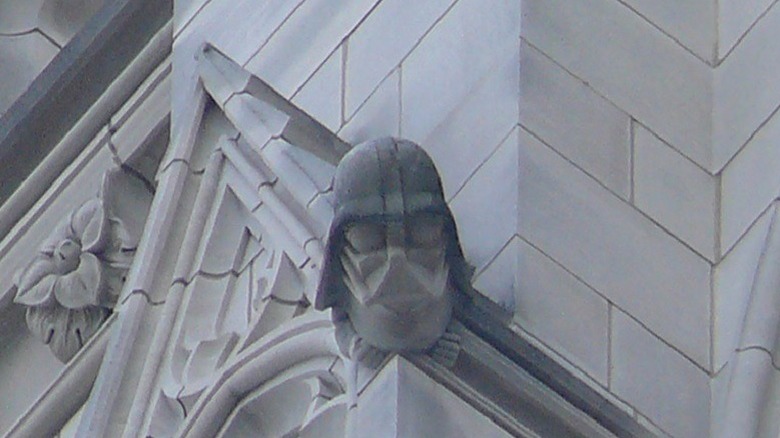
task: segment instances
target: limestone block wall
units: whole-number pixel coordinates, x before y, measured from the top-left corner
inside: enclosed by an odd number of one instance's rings
[[[677,437],[709,437],[719,398],[725,397],[724,368],[733,357],[756,266],[770,220],[762,220],[780,190],[779,116],[780,87],[773,77],[780,62],[780,9],[770,0],[698,0],[673,3],[638,0],[394,0],[289,0],[179,0],[175,1],[174,84],[196,75],[195,52],[207,40],[352,144],[383,135],[402,136],[423,144],[438,164],[469,262],[475,266],[475,287],[514,313],[517,333],[532,340],[652,430]],[[173,121],[187,113],[192,90],[173,86]]]
[[[571,276],[585,290],[607,301],[606,334],[606,376],[593,376],[646,419],[673,436],[715,436],[718,432],[712,422],[722,415],[718,405],[727,394],[728,364],[733,360],[755,272],[770,220],[769,208],[780,190],[778,176],[778,87],[772,77],[780,61],[777,35],[780,13],[773,1],[701,1],[669,3],[613,0],[556,1],[525,0],[522,8],[520,124],[528,141],[521,140],[520,178],[519,233],[523,241]],[[534,301],[532,289],[520,287],[519,294]],[[582,305],[570,309],[581,314]]]

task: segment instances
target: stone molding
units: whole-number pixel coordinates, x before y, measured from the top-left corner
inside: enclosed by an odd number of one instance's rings
[[[311,153],[332,165],[336,164],[351,147],[320,123],[302,111],[264,82],[247,71],[212,45],[206,43],[200,52],[198,67],[204,87],[234,123],[243,133],[251,138],[256,134],[261,135],[254,140],[264,143],[268,140],[262,136],[269,133]],[[255,123],[259,125],[260,132],[245,124],[241,117],[255,114]],[[242,114],[241,107],[246,107]]]
[[[25,382],[26,395],[10,404],[0,434],[8,432],[12,436],[53,436],[82,408],[95,381],[119,312],[103,320],[121,305],[116,299],[140,238],[155,186],[154,171],[164,150],[161,138],[167,137],[169,120],[167,115],[170,63],[164,62],[171,45],[166,43],[166,29],[161,29],[136,58],[123,66],[124,70],[56,145],[10,200],[0,208],[0,227],[10,226],[0,244],[4,253],[0,269],[8,278],[0,292],[0,310],[13,317],[13,333],[4,333],[4,340],[25,345],[7,356],[4,364],[36,360],[24,372],[36,375],[36,382]],[[60,314],[68,312],[58,299],[82,299],[85,295],[100,317],[93,320],[98,332],[88,339],[86,330],[80,326],[81,340],[76,336],[73,350],[85,345],[64,364],[60,363],[25,325],[26,304],[14,303],[14,298],[24,295],[22,301],[47,307],[59,306]],[[98,261],[88,275],[99,274],[97,286],[87,294],[74,268],[70,280],[77,280],[76,289],[66,288],[62,278],[67,272],[49,272],[52,264],[45,261],[62,240],[81,241],[88,225],[91,230],[100,229],[98,243],[81,252],[75,258],[81,268],[82,257]],[[36,278],[53,286],[59,281],[59,290],[40,288],[40,294],[32,293],[30,286],[36,282]],[[28,273],[26,265],[37,265],[35,276]],[[21,288],[15,286],[24,276],[27,284]],[[49,306],[41,305],[40,299],[48,300]],[[66,359],[74,352],[70,350],[62,357]],[[172,38],[167,26],[167,42]],[[71,226],[78,221],[78,232]],[[96,125],[99,129],[96,135],[92,130]],[[71,334],[76,333],[71,321]],[[78,288],[81,293],[69,294]]]
[[[249,347],[265,341],[276,328],[292,323],[310,312],[322,252],[320,239],[325,234],[332,210],[328,196],[334,167],[287,140],[304,137],[311,147],[328,138],[335,147],[347,147],[337,137],[289,103],[275,107],[263,100],[281,101],[266,84],[244,76],[253,94],[241,88],[244,82],[233,80],[246,72],[211,48],[201,57],[199,85],[185,114],[175,114],[171,145],[161,164],[158,176],[160,182],[146,234],[166,236],[166,240],[142,241],[138,250],[142,263],[129,274],[124,301],[136,291],[161,306],[161,316],[138,384],[124,434],[135,437],[139,429],[155,436],[172,436],[190,417],[211,386],[220,380],[227,367]],[[108,426],[107,413],[99,412],[96,404],[84,414],[79,430],[99,433]],[[163,255],[168,239],[174,238],[173,223],[187,224],[173,260],[166,262]],[[144,319],[147,312],[140,308],[128,308],[120,318]],[[153,281],[170,269],[169,288],[153,288]],[[98,386],[96,399],[118,397],[107,392],[117,390],[106,385],[104,390]],[[105,373],[123,374],[121,362],[111,371]],[[127,345],[120,347],[126,353],[131,347]]]
[[[108,342],[110,328],[116,318],[116,314],[112,314],[79,352],[68,362],[60,375],[51,384],[48,389],[7,432],[4,436],[32,438],[46,436],[56,436],[64,425],[73,417],[84,404],[89,395],[105,353]]]
[[[62,169],[61,164],[72,162],[80,152],[80,147],[97,134],[100,128],[134,92],[136,87],[169,53],[172,39],[171,26],[166,27],[172,16],[172,0],[122,0],[108,3],[70,40],[66,50],[61,51],[34,81],[28,89],[0,118],[0,160],[12,159],[17,165],[2,169],[3,186],[0,190],[0,235],[6,234],[58,176]],[[35,184],[21,184],[34,178]],[[53,162],[47,159],[52,156],[59,158]]]

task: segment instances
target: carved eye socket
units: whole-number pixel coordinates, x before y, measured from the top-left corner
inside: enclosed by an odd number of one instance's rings
[[[443,221],[441,217],[433,216],[416,219],[409,225],[409,238],[412,246],[420,248],[431,248],[439,246],[443,243]]]
[[[380,224],[370,223],[361,223],[351,225],[346,231],[346,240],[350,246],[360,253],[366,253],[379,250],[385,248],[385,239],[384,226]]]

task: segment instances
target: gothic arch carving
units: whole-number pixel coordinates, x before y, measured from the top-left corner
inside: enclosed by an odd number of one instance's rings
[[[168,296],[154,296],[150,299],[176,308],[157,387],[142,387],[134,404],[148,397],[147,432],[154,436],[175,436],[194,421],[194,412],[220,402],[220,389],[227,377],[240,374],[247,357],[273,343],[288,370],[242,390],[251,394],[227,421],[223,433],[230,436],[251,418],[251,411],[282,394],[300,394],[302,398],[284,402],[304,413],[290,416],[296,420],[267,427],[271,435],[284,428],[307,430],[322,421],[338,422],[341,402],[329,401],[344,391],[332,367],[338,361],[327,315],[313,314],[312,303],[322,257],[322,243],[333,211],[330,198],[333,164],[348,146],[216,50],[208,47],[200,56],[200,82],[195,101],[173,135],[173,146],[161,167],[162,174],[184,169],[198,189],[187,215],[188,221]],[[299,324],[318,329],[308,335],[326,347],[307,347],[309,340],[299,339]],[[305,359],[295,354],[316,354]],[[316,324],[304,322],[313,317]]]
[[[200,437],[225,436],[242,436],[246,426],[259,427],[253,430],[253,436],[257,436],[258,430],[263,431],[263,436],[284,436],[293,431],[305,436],[315,430],[318,436],[342,436],[346,411],[343,378],[340,374],[338,351],[332,332],[332,325],[327,315],[313,314],[298,319],[278,328],[260,341],[250,346],[223,371],[219,380],[207,390],[193,409],[177,436]],[[270,421],[252,415],[260,408],[267,408],[272,405],[286,415]]]

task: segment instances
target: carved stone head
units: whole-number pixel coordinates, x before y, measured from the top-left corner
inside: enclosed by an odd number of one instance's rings
[[[383,138],[356,146],[342,160],[337,169],[334,182],[336,209],[326,247],[324,266],[315,304],[316,309],[335,307],[345,312],[358,335],[380,349],[393,351],[420,350],[430,347],[442,334],[451,316],[454,300],[470,290],[470,272],[464,260],[453,218],[444,198],[440,177],[432,161],[422,148],[409,141],[390,138]]]

